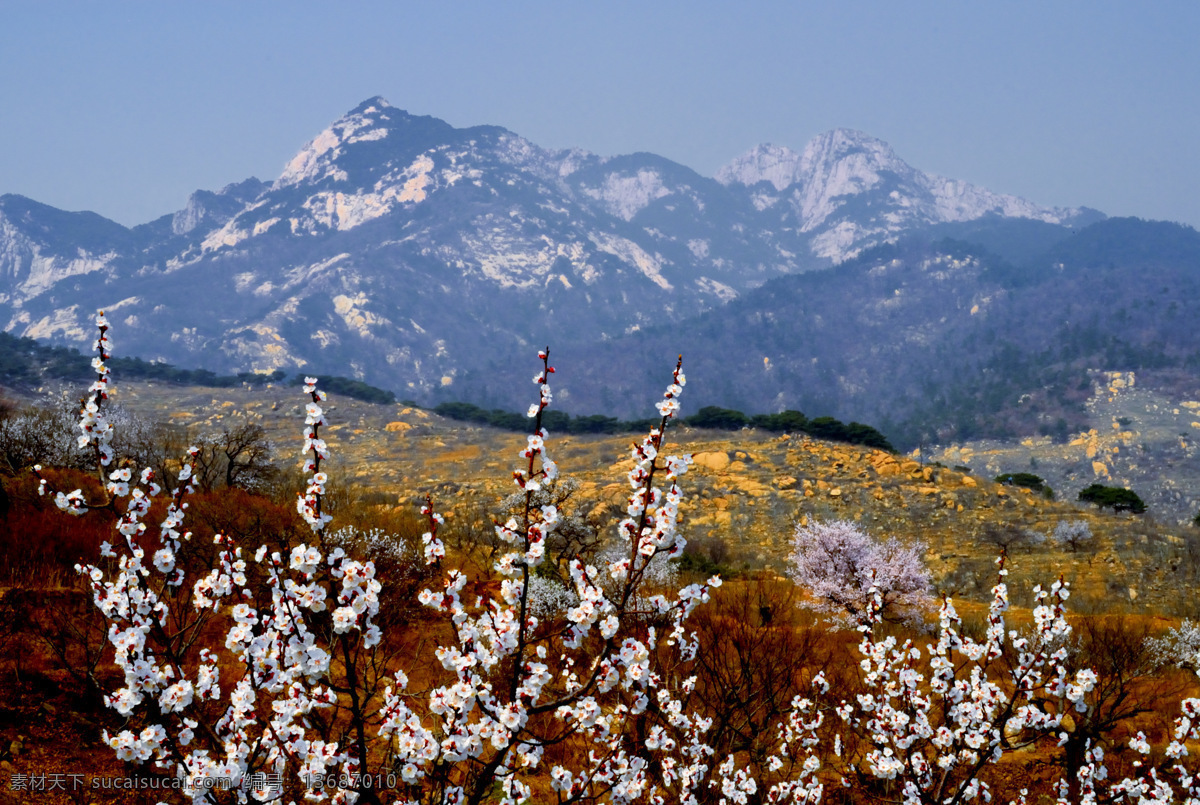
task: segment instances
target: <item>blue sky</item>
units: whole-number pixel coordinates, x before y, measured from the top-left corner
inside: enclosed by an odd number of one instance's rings
[[[20,193],[60,208],[93,210],[128,225],[144,222],[181,207],[195,188],[215,189],[251,175],[272,180],[296,150],[344,112],[377,93],[412,113],[435,115],[457,126],[498,123],[546,147],[582,147],[601,154],[653,151],[711,176],[722,164],[762,141],[800,148],[812,136],[834,127],[853,127],[888,141],[913,166],[1049,205],[1089,205],[1107,213],[1200,223],[1200,3],[1180,0],[1157,2],[712,2],[353,2],[71,3],[27,0],[0,6],[0,193]]]

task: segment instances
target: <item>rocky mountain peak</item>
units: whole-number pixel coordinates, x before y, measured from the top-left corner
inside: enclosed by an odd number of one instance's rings
[[[801,155],[788,147],[771,144],[761,144],[736,158],[717,172],[714,178],[723,185],[741,184],[749,187],[765,181],[770,183],[778,191],[784,190],[796,181]]]
[[[364,180],[364,173],[368,175],[394,158],[407,156],[443,142],[455,131],[448,123],[434,117],[413,115],[404,110],[394,107],[381,97],[377,96],[362,103],[336,121],[306,144],[288,163],[272,188],[276,190],[302,184],[318,184]]]
[[[346,117],[357,115],[367,115],[382,110],[394,108],[383,96],[377,95],[363,101],[357,106],[346,114]]]
[[[838,263],[858,253],[862,248],[894,238],[897,233],[914,227],[974,220],[987,215],[1038,220],[1061,225],[1080,220],[1086,210],[1045,208],[1015,196],[996,193],[968,182],[947,179],[915,169],[897,155],[888,143],[860,131],[840,127],[811,138],[800,152],[781,146],[759,145],[718,171],[716,179],[727,186],[742,185],[750,190],[752,203],[761,212],[784,201],[798,220],[799,230],[812,236],[812,253]]]
[[[874,164],[882,167],[898,163],[907,167],[896,155],[891,146],[883,140],[858,130],[847,128],[836,128],[813,137],[803,148],[805,162],[822,158],[831,159],[844,159],[857,154],[861,154]]]
[[[241,182],[231,183],[217,192],[198,190],[191,194],[185,207],[172,215],[170,225],[172,233],[176,235],[184,235],[198,228],[220,226],[232,218],[246,206],[251,203],[270,186],[252,177]]]
[[[381,110],[392,108],[367,101],[336,121],[306,144],[289,162],[275,184],[274,190],[306,182],[315,182],[325,178],[345,179],[345,172],[337,170],[335,164],[344,147],[352,143],[381,139],[389,134],[386,113],[380,114]],[[378,117],[383,117],[383,125],[376,125]]]
[[[881,173],[889,172],[906,177],[919,173],[898,157],[888,143],[858,131],[847,129],[835,129],[817,136],[808,142],[803,150],[798,166],[797,180],[804,183],[823,185],[827,194],[846,195],[872,187],[879,181]]]
[[[718,171],[715,178],[724,185],[739,184],[751,187],[761,182],[768,182],[779,192],[795,184],[807,185],[814,182],[824,186],[832,182],[836,189],[844,189],[847,182],[852,179],[867,186],[875,182],[879,171],[905,172],[910,173],[914,170],[900,159],[886,142],[853,129],[834,129],[815,137],[799,152],[785,146],[762,144],[740,156]]]

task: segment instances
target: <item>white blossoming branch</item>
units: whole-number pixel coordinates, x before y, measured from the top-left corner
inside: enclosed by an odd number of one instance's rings
[[[77,439],[79,448],[90,448],[94,456],[97,475],[103,491],[102,499],[89,503],[80,487],[67,493],[51,489],[48,479],[43,476],[41,465],[35,465],[32,470],[39,480],[39,495],[45,495],[49,491],[56,506],[61,510],[77,516],[93,509],[114,507],[116,499],[124,497],[129,493],[130,470],[126,468],[106,473],[114,458],[112,443],[114,429],[106,410],[110,387],[110,377],[107,362],[111,357],[112,342],[108,336],[109,324],[102,310],[94,317],[99,334],[92,347],[98,354],[90,361],[96,378],[88,389],[88,395],[80,401],[79,435]]]

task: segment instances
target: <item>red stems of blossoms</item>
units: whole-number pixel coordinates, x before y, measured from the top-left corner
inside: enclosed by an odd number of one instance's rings
[[[306,407],[303,454],[309,456],[304,465],[304,471],[312,473],[304,494],[299,496],[297,502],[297,511],[317,534],[321,534],[332,517],[322,513],[322,503],[328,478],[327,474],[321,471],[321,462],[328,459],[329,455],[325,441],[319,437],[319,428],[326,423],[320,403],[326,401],[326,394],[316,388],[317,378],[306,377],[303,391],[310,396],[311,400]]]

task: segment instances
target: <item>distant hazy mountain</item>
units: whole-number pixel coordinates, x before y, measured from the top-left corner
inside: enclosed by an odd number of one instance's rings
[[[831,267],[839,277],[862,251],[915,233],[1011,221],[1028,228],[1010,247],[1035,253],[1103,215],[1088,209],[1051,209],[915,170],[884,143],[855,131],[835,130],[813,140],[800,152],[760,145],[708,179],[667,159],[645,153],[605,158],[577,150],[548,151],[500,127],[456,128],[436,118],[413,116],[375,97],[357,107],[309,142],[270,184],[250,179],[215,192],[197,191],[178,213],[129,229],[90,213],[67,213],[18,196],[0,196],[0,322],[8,332],[83,346],[92,340],[91,312],[101,306],[109,312],[120,353],[222,371],[286,369],[352,375],[416,399],[463,396],[470,390],[506,400],[512,392],[511,368],[534,346],[550,343],[572,355],[664,323],[678,328],[702,313],[717,316],[731,300],[765,292],[769,280]]]
[[[1040,221],[1063,226],[1078,226],[1104,217],[1092,210],[1043,208],[1021,198],[998,194],[968,183],[923,173],[901,160],[885,142],[857,131],[838,129],[816,137],[799,153],[782,146],[760,145],[718,172],[717,179],[725,185],[748,188],[756,210],[773,211],[779,221],[810,237],[811,252],[838,262],[855,255],[866,245],[883,242],[901,233],[935,224],[978,220],[988,215]]]

